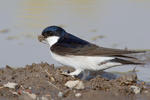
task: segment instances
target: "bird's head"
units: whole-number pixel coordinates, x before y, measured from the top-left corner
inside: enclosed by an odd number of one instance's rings
[[[38,38],[40,42],[44,40],[46,40],[49,44],[51,46],[55,44],[58,40],[66,34],[66,32],[63,28],[56,26],[50,26],[46,28],[45,28],[42,33]]]

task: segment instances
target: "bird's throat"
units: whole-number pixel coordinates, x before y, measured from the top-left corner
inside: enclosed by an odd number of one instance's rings
[[[59,39],[59,37],[57,36],[51,36],[46,39],[48,43],[50,46],[50,47],[54,45]]]

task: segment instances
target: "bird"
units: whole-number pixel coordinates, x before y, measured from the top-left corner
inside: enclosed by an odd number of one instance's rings
[[[41,35],[38,36],[38,40],[41,42],[45,41],[49,44],[50,48],[50,53],[52,57],[53,58],[60,63],[67,66],[71,67],[75,69],[75,71],[68,73],[68,75],[73,76],[78,76],[82,71],[87,70],[95,71],[104,70],[114,67],[119,66],[132,64],[130,65],[143,65],[144,63],[139,61],[137,58],[130,56],[130,54],[140,53],[144,53],[146,51],[129,50],[121,49],[117,49],[102,47],[95,44],[91,43],[72,34],[67,32],[62,28],[58,26],[48,26],[42,31]]]

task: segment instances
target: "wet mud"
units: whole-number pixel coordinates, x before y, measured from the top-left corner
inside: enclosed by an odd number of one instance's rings
[[[69,71],[70,72],[74,70],[74,69],[67,67],[64,66],[60,67],[54,67],[53,63],[52,65],[51,65],[47,63],[43,63],[37,64],[33,63],[32,65],[26,65],[25,67],[19,68],[14,68],[8,65],[4,68],[0,68],[0,100],[63,100],[96,100],[141,100],[139,99],[145,100],[149,100],[150,96],[150,85],[149,85],[144,82],[139,81],[135,71],[131,72],[118,76],[114,74],[105,72],[90,72],[89,76],[83,79],[84,74],[77,77],[74,77],[68,76],[61,74],[65,71]]]

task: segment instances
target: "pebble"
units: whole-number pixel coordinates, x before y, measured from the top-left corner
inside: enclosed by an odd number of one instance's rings
[[[48,100],[48,98],[44,96],[42,96],[40,100]]]
[[[17,83],[9,82],[3,85],[3,86],[8,88],[15,89],[15,88],[18,84]]]
[[[141,92],[141,89],[138,87],[133,85],[129,87],[131,88],[129,89],[132,89],[135,94],[137,94]]]
[[[55,82],[55,81],[54,77],[50,77],[51,81],[54,82]]]
[[[72,89],[72,88],[79,89],[84,89],[85,88],[83,82],[78,80],[74,80],[76,81],[67,81],[65,84],[65,86]]]
[[[80,93],[76,93],[75,96],[77,97],[81,97],[82,94]]]
[[[147,89],[145,92],[144,90],[144,93],[148,93]]]
[[[31,90],[33,88],[31,87],[27,88]]]
[[[24,91],[22,91],[22,95],[20,95],[20,99],[18,100],[36,100],[37,98],[36,94],[31,93]],[[25,98],[27,99],[24,99]]]
[[[58,95],[58,97],[63,97],[63,93],[61,92],[59,92]]]
[[[36,95],[32,93],[33,94],[31,94],[27,92],[26,92],[28,95],[29,96],[33,99],[36,99]]]

